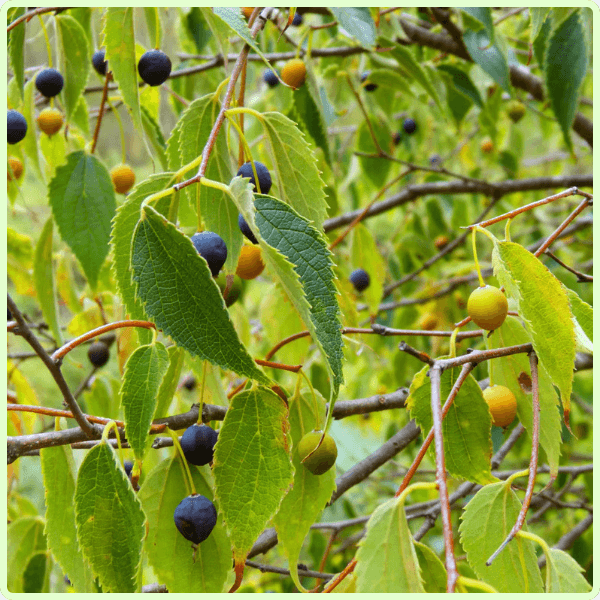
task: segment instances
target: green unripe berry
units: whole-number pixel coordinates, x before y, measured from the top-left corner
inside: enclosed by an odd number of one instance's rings
[[[474,290],[469,297],[467,304],[467,311],[472,320],[481,328],[487,330],[494,330],[501,326],[507,316],[508,310],[508,302],[506,296],[497,288],[493,286],[485,285]]]
[[[302,463],[309,471],[315,475],[321,475],[328,471],[335,463],[337,456],[337,447],[335,441],[329,434],[325,434],[323,442],[315,452],[308,456],[316,447],[322,436],[322,431],[313,431],[304,435],[298,445],[298,455]]]
[[[510,119],[515,123],[521,120],[525,113],[526,109],[524,104],[518,100],[512,100],[507,107],[507,113]]]

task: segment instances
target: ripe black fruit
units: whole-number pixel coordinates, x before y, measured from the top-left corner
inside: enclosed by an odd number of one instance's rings
[[[191,240],[198,253],[207,261],[210,271],[215,278],[226,261],[227,257],[227,246],[221,237],[217,233],[206,231],[205,232],[197,233],[192,236]]]
[[[7,306],[7,321],[12,321],[13,319],[12,313],[11,312],[9,308]]]
[[[186,388],[188,391],[192,391],[196,387],[197,383],[196,379],[192,374],[188,374],[184,379],[182,383],[182,386]]]
[[[370,76],[371,72],[372,71],[365,71],[361,76],[360,80],[364,85],[364,89],[369,92],[374,91],[378,88],[378,85],[374,83],[368,81],[368,77]]]
[[[302,15],[297,12],[296,12],[293,18],[292,25],[293,26],[298,26],[302,24],[303,20],[303,19]]]
[[[37,76],[35,82],[36,87],[41,94],[49,98],[58,95],[61,91],[64,85],[64,81],[63,77],[59,71],[53,68],[48,68],[41,71]]]
[[[272,185],[271,177],[269,171],[265,165],[258,161],[254,161],[259,183],[261,194],[268,194]],[[238,169],[237,176],[250,178],[250,182],[256,190],[256,182],[255,180],[251,162],[247,162]]]
[[[408,134],[412,134],[416,131],[417,127],[417,126],[416,122],[412,119],[410,118],[406,118],[403,123],[403,127],[404,131]]]
[[[211,463],[213,459],[214,451],[214,447],[218,438],[218,432],[206,425],[198,425],[194,424],[187,429],[182,436],[180,443],[185,456],[188,462],[194,465],[201,466]]]
[[[133,462],[129,460],[125,460],[123,464],[125,472],[128,477],[131,477],[131,475],[133,467]]]
[[[188,540],[195,544],[198,544],[207,539],[216,525],[217,517],[217,513],[214,505],[206,496],[196,494],[187,497],[182,500],[175,510],[174,515],[174,521],[177,528],[182,535]]]
[[[238,219],[238,224],[241,231],[246,238],[254,244],[258,244],[258,241],[251,230],[241,213],[240,212]]]
[[[263,78],[263,79],[268,86],[270,87],[274,87],[278,85],[279,83],[279,79],[273,70],[268,69],[264,71]]]
[[[105,50],[101,49],[96,51],[93,55],[92,60],[93,67],[97,71],[99,75],[104,76],[106,75],[108,62],[105,59]]]
[[[152,50],[143,54],[140,59],[138,65],[138,72],[143,81],[152,86],[158,86],[165,82],[170,75],[172,66],[171,61],[165,53],[159,50]]]
[[[393,134],[392,141],[394,145],[398,145],[401,141],[402,140],[402,136],[401,132],[396,132]]]
[[[96,341],[89,346],[88,353],[88,357],[93,366],[102,367],[108,362],[110,353],[107,344],[102,341]]]
[[[361,292],[369,286],[370,282],[370,277],[368,273],[362,269],[357,269],[352,272],[350,276],[350,280],[357,292]]]
[[[22,114],[15,110],[7,110],[7,142],[10,144],[15,144],[24,139],[27,131],[27,123]]]

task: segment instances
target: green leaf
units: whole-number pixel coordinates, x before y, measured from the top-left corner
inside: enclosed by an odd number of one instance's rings
[[[543,592],[541,575],[537,563],[534,543],[516,536],[495,559],[490,567],[485,565],[486,561],[497,549],[504,540],[516,522],[521,506],[517,496],[505,482],[483,486],[468,503],[462,515],[460,528],[461,542],[467,554],[468,562],[479,578],[492,586],[501,593],[538,593]],[[528,531],[525,525],[522,530]]]
[[[78,546],[73,499],[75,492],[76,473],[72,450],[69,445],[44,448],[40,449],[41,465],[45,491],[46,517],[45,531],[49,549],[62,570],[69,578],[76,591],[82,593],[89,593],[95,591],[93,587],[93,577],[89,566],[84,562],[82,554],[78,550]]]
[[[181,23],[186,29],[189,36],[193,41],[197,52],[200,53],[211,39],[212,35],[211,31],[207,28],[206,23],[201,11],[198,7],[192,7],[186,15],[182,15]]]
[[[319,101],[315,100],[313,90],[309,89],[309,85],[304,85],[295,91],[293,95],[294,104],[295,108],[307,131],[317,146],[322,149],[327,163],[331,162],[328,140],[327,131]]]
[[[433,550],[424,544],[413,540],[413,543],[420,567],[421,571],[427,574],[423,581],[425,593],[445,593],[447,588],[447,573],[444,564]]]
[[[42,310],[42,314],[52,333],[58,345],[62,345],[62,335],[57,317],[57,301],[54,268],[53,269],[52,243],[53,221],[51,216],[46,222],[43,228],[35,250],[34,269],[34,278],[37,296],[39,304]]]
[[[92,8],[83,6],[84,7],[70,8],[69,11],[69,15],[75,19],[82,27],[86,35],[91,53],[94,49],[92,45],[93,39],[91,30]],[[91,63],[91,56],[90,61]]]
[[[25,235],[18,233],[10,227],[7,227],[7,273],[14,284],[18,294],[27,294],[31,284],[31,278],[29,275],[33,265],[33,250],[31,238]]]
[[[328,368],[333,380],[334,397],[343,381],[342,364],[343,358],[341,328],[331,256],[322,234],[287,205],[272,197],[255,195],[256,213],[250,213],[244,205],[243,214],[252,229],[258,227],[263,249],[263,257],[280,280],[290,299],[300,314],[318,347],[327,360]]]
[[[229,25],[214,13],[211,7],[200,7],[200,10],[213,37],[219,52],[224,57],[228,56],[230,45],[229,39],[231,30]],[[227,60],[225,57],[225,65],[227,65]]]
[[[494,31],[493,18],[491,8],[487,7],[460,7],[460,10],[470,17],[469,24],[472,29],[484,28],[490,40],[493,41],[494,37]],[[474,27],[473,19],[477,25]]]
[[[313,222],[314,227],[320,229],[327,214],[327,205],[325,197],[324,186],[312,148],[306,141],[304,136],[292,121],[278,112],[269,112],[263,114],[261,119],[266,137],[269,142],[274,169],[278,177],[277,185],[279,193],[277,197],[288,204],[301,215]]]
[[[539,259],[517,243],[495,241],[492,259],[495,274],[501,285],[505,287],[508,297],[515,299],[518,313],[531,337],[532,344],[541,364],[559,389],[565,413],[569,413],[575,355],[575,337],[573,319],[567,294],[564,287]]]
[[[146,106],[141,106],[141,112],[142,124],[147,137],[148,138],[163,169],[167,171],[167,164],[166,145],[163,134],[157,121],[150,113]]]
[[[464,32],[463,37],[466,47],[472,59],[503,89],[508,93],[512,94],[508,64],[506,59],[500,48],[496,42],[491,42],[489,37],[484,28],[478,31],[469,29]]]
[[[88,38],[81,24],[74,17],[67,15],[60,15],[55,18],[58,44],[59,48],[59,66],[64,78],[64,85],[61,95],[66,110],[66,121],[70,122],[87,83],[92,53],[88,46]]]
[[[388,174],[391,166],[391,161],[383,158],[359,156],[358,159],[364,173],[379,190],[386,183]],[[356,150],[368,154],[377,154],[378,151],[375,145],[366,120],[359,125],[356,140]],[[389,128],[384,124],[378,120],[371,118],[371,123],[378,142],[381,148],[384,140],[389,139],[390,135]]]
[[[41,171],[36,131],[33,125],[35,118],[35,97],[37,90],[35,87],[35,79],[32,79],[25,84],[23,105],[23,109],[22,113],[28,124],[28,129],[25,138],[21,143],[25,154],[28,159],[27,167],[32,166],[37,176],[43,181],[42,169]]]
[[[340,27],[344,29],[350,37],[354,37],[364,47],[370,48],[374,47],[376,39],[376,28],[368,8],[364,7],[328,7],[330,12],[332,13],[338,22]]]
[[[287,558],[292,579],[299,590],[303,590],[298,575],[297,565],[304,540],[312,524],[316,522],[335,490],[335,469],[331,469],[322,475],[315,475],[302,465],[295,449],[304,435],[323,426],[325,419],[325,399],[317,392],[313,393],[309,390],[305,389],[291,399],[289,419],[293,448],[292,454],[294,470],[293,487],[283,500],[279,510],[273,521],[276,529],[279,541],[282,545]]]
[[[466,479],[483,485],[498,480],[491,474],[490,467],[492,450],[490,433],[491,425],[491,415],[478,384],[472,375],[469,375],[461,387],[442,423],[446,468],[453,476]],[[425,366],[414,378],[411,384],[409,396],[406,403],[411,415],[424,432],[429,433],[433,425],[431,410],[431,385],[427,373],[429,367]],[[442,372],[440,391],[441,404],[444,404],[460,372],[460,369],[450,369]],[[434,453],[433,443],[430,447],[430,453]]]
[[[547,17],[551,7],[530,7],[529,9],[531,17],[530,39],[530,43],[534,42],[538,36]]]
[[[9,32],[8,45],[8,55],[9,61],[17,86],[20,97],[23,99],[23,91],[25,79],[24,70],[24,44],[26,27],[24,22],[14,28]],[[26,7],[13,7],[10,19],[11,23],[26,13]],[[31,128],[32,121],[27,121]]]
[[[27,564],[23,577],[23,593],[35,593],[46,592],[49,590],[45,589],[51,566],[50,558],[46,552],[41,552],[33,555]]]
[[[356,571],[356,593],[424,593],[423,581],[412,538],[406,517],[404,507],[399,498],[392,498],[378,507],[373,513],[367,524],[366,536],[359,542],[359,548],[356,555],[357,562]]]
[[[290,458],[290,443],[288,431],[288,410],[282,398],[264,387],[234,395],[219,433],[214,455],[213,472],[215,479],[215,494],[220,506],[233,548],[233,554],[236,564],[243,563],[252,546],[269,521],[277,511],[292,482],[293,470]]]
[[[228,195],[222,191],[202,185],[196,185],[190,189],[189,196],[196,207],[199,201],[200,212],[207,229],[220,235],[226,244],[228,251],[227,260],[224,267],[225,273],[234,274],[243,242],[243,237],[239,228],[237,208]],[[180,119],[179,145],[182,165],[186,165],[197,159],[202,153],[220,109],[220,104],[214,94],[209,94],[192,102]],[[224,129],[217,137],[205,176],[209,179],[226,183],[230,181],[233,175]]]
[[[104,592],[134,593],[139,592],[138,573],[141,561],[142,544],[145,534],[145,517],[139,500],[117,458],[115,451],[106,441],[103,441],[88,451],[79,469],[74,499],[78,539],[84,557],[88,561]]]
[[[361,297],[367,303],[369,310],[369,315],[375,317],[378,313],[378,308],[383,296],[383,290],[386,273],[386,265],[377,247],[377,245],[369,229],[362,224],[359,224],[353,228],[351,235],[351,266],[352,270],[360,268],[364,269],[370,276],[370,285],[362,292]]]
[[[125,418],[125,433],[137,459],[143,460],[148,439],[148,434],[157,404],[157,396],[160,385],[168,367],[169,360],[167,351],[161,342],[139,347],[130,355],[125,366],[122,385],[120,394]]]
[[[156,408],[154,415],[154,419],[158,419],[167,416],[168,409],[177,388],[183,364],[185,354],[183,349],[172,346],[168,348],[168,355],[169,363],[167,371],[163,378],[157,395]]]
[[[140,301],[136,296],[130,267],[131,261],[131,244],[134,231],[140,217],[140,208],[143,201],[151,195],[167,188],[174,182],[174,173],[162,173],[153,175],[136,185],[128,195],[124,203],[118,209],[112,224],[111,244],[114,257],[113,270],[118,290],[129,318],[146,320],[147,316]],[[155,203],[155,209],[162,214],[167,213],[171,198],[168,196]]]
[[[49,201],[62,238],[68,244],[80,263],[91,286],[95,288],[100,270],[109,250],[110,224],[116,209],[116,203],[113,185],[107,170],[95,157],[82,151],[78,151],[70,154],[65,165],[57,167],[55,175],[49,185]]]
[[[44,520],[36,516],[19,518],[11,523],[7,529],[7,577],[6,581],[8,590],[13,594],[23,592],[26,584],[24,577],[28,564],[32,557],[40,552],[46,552],[46,538],[44,534]]]
[[[167,588],[170,593],[223,593],[228,572],[231,568],[231,547],[224,528],[221,514],[210,536],[198,546],[195,555],[190,542],[183,537],[174,524],[173,515],[178,504],[188,495],[186,479],[179,456],[174,455],[159,463],[147,476],[139,491],[138,496],[148,520],[148,533],[144,547],[148,560],[156,576]],[[213,484],[210,470],[207,466],[197,467],[189,464],[196,491],[213,501]]]
[[[580,90],[586,74],[588,61],[588,52],[586,47],[583,27],[580,20],[579,13],[573,13],[550,35],[545,56],[544,71],[544,78],[551,106],[562,130],[566,144],[571,149],[570,129],[577,110]]]
[[[142,130],[142,122],[140,108],[137,65],[135,46],[135,36],[133,8],[129,7],[107,7],[103,16],[103,46],[105,46],[105,58],[109,63],[115,81],[118,85],[123,101],[128,108],[135,127],[140,131]]]
[[[545,55],[548,42],[552,28],[552,21],[550,18],[546,18],[542,23],[538,34],[533,41],[533,48],[535,57],[539,65],[544,65],[545,61]]]
[[[548,586],[547,593],[587,593],[593,589],[582,574],[584,570],[570,555],[560,549],[550,548],[548,554],[546,554],[547,561],[546,565]]]
[[[84,96],[81,95],[73,113],[71,123],[80,129],[84,135],[89,136],[90,132],[89,123],[89,117],[88,106]]]
[[[437,70],[450,76],[456,91],[467,97],[480,107],[483,108],[484,104],[479,92],[466,72],[456,66],[450,65],[442,65],[436,68]]]
[[[578,350],[593,353],[593,308],[585,302],[571,289],[567,289],[567,293],[573,315],[575,326],[576,341],[579,346]]]
[[[189,238],[185,236],[151,207],[145,206],[140,220],[134,232],[131,260],[134,280],[137,284],[137,295],[145,305],[145,310],[164,333],[171,336],[177,345],[188,350],[191,354],[247,377],[266,383],[270,381],[257,367],[238,338],[225,305],[222,295],[212,276],[205,260],[198,254]]]
[[[149,46],[152,48],[161,48],[162,28],[158,8],[159,7],[143,7],[148,32]]]
[[[389,40],[382,38],[381,43],[394,48],[389,52],[393,58],[397,61],[402,72],[414,80],[435,102],[439,109],[443,112],[443,108],[440,101],[439,96],[426,71],[415,58],[410,50]]]
[[[558,396],[550,378],[541,363],[538,369],[540,413],[540,445],[544,450],[550,469],[551,476],[556,476],[558,472],[561,440],[561,420],[558,408]],[[529,359],[525,354],[517,354],[496,359],[493,365],[494,380],[496,384],[504,385],[512,391],[517,401],[517,413],[519,420],[525,427],[531,440],[533,428],[533,418],[532,397],[530,391],[525,392],[520,384],[520,378],[523,373],[530,378],[531,374]],[[517,318],[508,316],[503,324],[497,331],[498,338],[497,342],[500,347],[508,347],[527,343],[531,343],[531,339]]]

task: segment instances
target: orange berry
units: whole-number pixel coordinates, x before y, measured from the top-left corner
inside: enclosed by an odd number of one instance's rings
[[[494,148],[494,146],[492,140],[488,138],[485,138],[481,143],[481,151],[488,154],[492,152]]]
[[[51,136],[57,133],[62,127],[64,120],[62,113],[58,109],[47,107],[41,111],[37,119],[37,123],[41,131]]]
[[[434,241],[434,244],[437,249],[440,250],[446,246],[449,242],[450,241],[448,237],[444,235],[439,235],[441,236],[436,237]]]
[[[300,59],[292,59],[286,63],[281,72],[281,78],[284,83],[296,89],[300,87],[304,84],[306,77],[306,68],[304,62]]]
[[[250,280],[254,279],[261,274],[265,267],[265,264],[262,259],[262,255],[260,247],[255,245],[243,245],[237,266],[236,273],[241,279]]]
[[[515,418],[517,411],[517,402],[515,397],[511,390],[504,386],[498,385],[494,385],[487,388],[483,392],[483,396],[489,407],[492,418],[492,423],[497,426],[502,427],[507,427]]]
[[[242,12],[245,18],[248,19],[249,19],[252,14],[254,7],[242,7]]]
[[[467,304],[467,311],[472,320],[480,327],[486,330],[494,330],[501,326],[507,316],[508,310],[508,302],[506,296],[497,288],[493,286],[485,285],[474,290],[469,297]]]
[[[418,325],[419,329],[424,330],[430,331],[435,329],[438,325],[438,317],[431,313],[427,313],[419,320]]]
[[[132,169],[126,165],[120,165],[113,168],[110,172],[111,178],[115,191],[120,194],[125,194],[132,188],[135,182],[135,175]]]
[[[8,164],[9,168],[7,170],[7,176],[9,181],[15,180],[20,178],[23,172],[23,164],[18,158],[14,157],[8,157]]]

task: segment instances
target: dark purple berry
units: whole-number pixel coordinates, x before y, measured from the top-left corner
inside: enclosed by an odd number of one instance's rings
[[[302,15],[297,12],[296,12],[293,18],[292,25],[293,26],[298,26],[302,24],[303,20],[303,19]]]
[[[258,241],[251,230],[241,213],[240,213],[238,217],[238,224],[241,231],[246,238],[254,244],[258,244]]]
[[[226,261],[227,257],[227,246],[221,237],[213,232],[206,231],[192,235],[191,240],[198,253],[207,261],[209,268],[213,276],[216,277]]]
[[[370,282],[370,277],[368,273],[362,269],[355,269],[350,276],[350,280],[357,292],[361,292],[365,290],[369,286]]]
[[[279,79],[276,74],[273,70],[268,69],[264,71],[263,78],[263,79],[268,86],[270,87],[274,87],[278,85],[279,83]]]
[[[260,190],[261,194],[268,194],[272,185],[271,177],[269,171],[265,165],[258,161],[254,161],[255,166],[259,182]],[[256,182],[255,180],[251,162],[247,162],[238,169],[237,175],[246,178],[250,178],[250,182],[256,190]]]
[[[181,438],[181,447],[188,462],[194,465],[201,466],[211,463],[213,459],[214,451],[214,447],[218,438],[218,432],[206,425],[198,425],[194,424],[185,431]]]
[[[22,114],[15,110],[7,110],[7,142],[10,144],[15,144],[24,139],[27,131],[27,123]]]
[[[196,388],[197,383],[196,379],[192,374],[188,374],[183,380],[182,385],[184,387],[189,391],[191,391]]]
[[[106,75],[108,62],[105,59],[105,50],[101,49],[96,51],[93,55],[92,60],[93,67],[97,71],[99,75],[104,76]]]
[[[214,505],[206,496],[196,494],[187,497],[182,500],[175,510],[174,515],[174,521],[177,528],[183,536],[194,544],[198,544],[205,540],[209,537],[217,522],[217,513]]]
[[[364,89],[369,92],[376,90],[378,87],[378,85],[374,83],[370,82],[368,82],[368,77],[370,76],[371,72],[372,71],[365,71],[361,76],[360,80],[364,85]]]
[[[416,122],[412,119],[410,118],[406,118],[403,123],[403,127],[404,131],[408,134],[412,134],[416,131],[417,127],[417,126]]]
[[[170,75],[172,66],[171,61],[165,53],[159,50],[151,50],[143,54],[140,59],[138,65],[138,72],[143,81],[152,86],[156,86],[160,85],[166,81]]]
[[[91,363],[96,367],[102,367],[108,362],[109,358],[109,348],[106,343],[100,341],[96,341],[89,346],[88,353],[88,357]]]
[[[131,476],[132,471],[133,467],[133,462],[129,460],[125,460],[123,464],[126,475],[130,478]]]
[[[37,76],[35,82],[36,87],[41,94],[49,98],[54,97],[60,93],[64,85],[64,81],[63,77],[59,71],[53,68],[48,68],[41,71]]]

